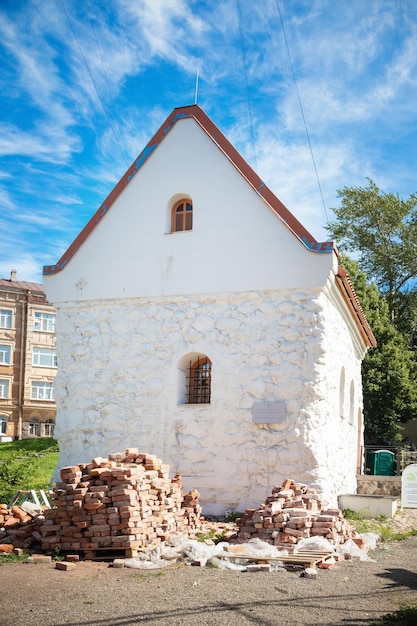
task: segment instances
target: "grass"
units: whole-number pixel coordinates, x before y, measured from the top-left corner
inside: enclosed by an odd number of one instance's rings
[[[416,626],[417,622],[417,603],[409,606],[401,608],[393,613],[388,614],[375,621],[371,622],[371,626],[389,626],[397,624],[401,624],[401,626]]]
[[[57,441],[52,438],[33,438],[0,443],[0,503],[9,503],[18,490],[48,490],[58,461],[59,454]]]
[[[138,572],[134,572],[132,575],[133,578],[140,580],[144,580],[152,578],[163,577],[166,573],[160,570],[149,570],[151,571],[142,572],[144,571]]]
[[[417,535],[417,528],[406,532],[398,533],[392,530],[389,522],[386,517],[382,515],[375,519],[368,519],[364,514],[351,511],[350,509],[344,509],[343,514],[344,518],[350,520],[358,533],[373,533],[377,534],[382,542],[395,541],[400,541],[405,539],[408,537]]]
[[[214,545],[215,544],[219,543],[225,540],[225,536],[227,532],[226,529],[220,532],[213,528],[206,533],[200,533],[196,536],[196,540],[203,543],[208,540],[213,541]]]
[[[244,512],[234,511],[228,511],[226,512],[225,521],[231,523],[235,523],[237,519],[243,518],[245,514]]]
[[[8,554],[0,555],[0,566],[4,564],[9,563],[21,562],[26,560],[29,554],[24,552],[21,554],[10,553]]]

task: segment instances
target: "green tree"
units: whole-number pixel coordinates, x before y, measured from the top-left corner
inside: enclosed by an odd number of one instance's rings
[[[358,263],[341,254],[340,262],[349,275],[365,314],[378,342],[378,348],[369,351],[363,362],[362,370],[363,376],[365,443],[377,445],[393,445],[401,439],[401,424],[417,417],[417,360],[415,351],[411,350],[400,331],[392,323],[387,298],[380,292],[374,283],[369,283],[365,273],[360,268]]]
[[[397,195],[381,192],[374,182],[368,178],[369,186],[353,188],[345,187],[337,192],[342,201],[340,207],[333,209],[337,219],[328,225],[327,230],[342,251],[357,255],[361,267],[366,273],[370,280],[374,281],[386,299],[391,319],[411,344],[415,341],[415,331],[417,324],[417,195],[411,194],[407,201]]]

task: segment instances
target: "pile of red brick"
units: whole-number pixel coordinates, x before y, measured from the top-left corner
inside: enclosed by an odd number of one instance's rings
[[[136,448],[128,448],[124,454],[112,454],[107,458],[95,458],[91,463],[62,468],[60,472],[61,482],[57,483],[51,497],[53,508],[45,512],[45,523],[42,529],[42,549],[47,550],[59,549],[63,551],[92,551],[100,549],[122,549],[129,552],[163,541],[174,532],[191,535],[199,529],[201,508],[199,504],[199,494],[195,491],[183,495],[181,476],[169,477],[169,467],[153,455],[139,453]]]
[[[343,543],[349,539],[356,540],[356,533],[345,519],[339,509],[323,509],[320,497],[315,490],[288,478],[281,487],[274,487],[272,494],[258,509],[250,509],[246,510],[244,517],[236,520],[238,528],[238,542],[246,542],[254,537],[289,551],[302,539],[313,537],[322,537],[334,544]]]
[[[6,504],[0,504],[0,552],[6,553],[13,552],[14,548],[30,549],[39,545],[41,541],[41,530],[44,520],[43,515],[27,513],[24,509],[17,505],[13,506],[9,509]]]

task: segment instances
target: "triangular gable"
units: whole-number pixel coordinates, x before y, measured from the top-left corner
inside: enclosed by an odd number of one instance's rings
[[[265,184],[202,109],[197,104],[174,109],[140,154],[113,189],[99,208],[73,242],[55,265],[44,266],[42,273],[46,276],[57,274],[64,268],[110,209],[115,201],[177,122],[184,119],[193,119],[221,151],[255,191],[277,215],[296,238],[310,251],[317,253],[338,253],[333,242],[318,242]],[[339,268],[337,276],[337,283],[367,346],[375,348],[376,342],[351,284],[343,269]]]
[[[275,212],[298,239],[311,251],[322,253],[331,253],[335,250],[333,242],[318,242],[272,192],[205,113],[197,104],[174,109],[173,111],[117,184],[96,212],[63,255],[55,265],[44,266],[43,271],[44,275],[56,274],[63,269],[111,207],[124,188],[125,188],[176,123],[182,119],[191,118],[195,120],[201,128],[212,140],[252,187]]]

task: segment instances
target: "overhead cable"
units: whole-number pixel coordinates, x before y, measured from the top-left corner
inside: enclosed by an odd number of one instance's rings
[[[285,29],[282,15],[280,7],[279,0],[276,0],[276,3],[280,19],[283,35],[288,56],[293,79],[300,108],[311,156],[314,168],[319,190],[327,223],[329,223],[326,206],[323,195],[319,176],[315,160],[307,124],[301,99],[299,91],[295,73],[291,55]]]

